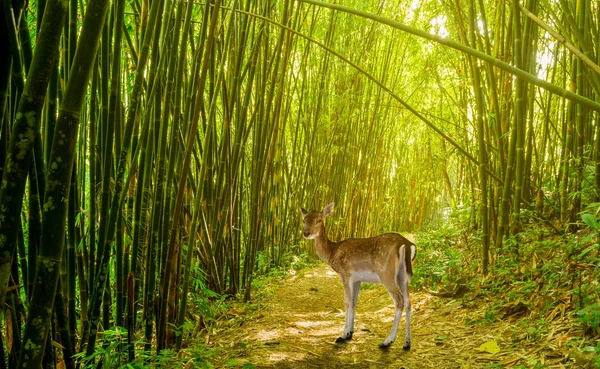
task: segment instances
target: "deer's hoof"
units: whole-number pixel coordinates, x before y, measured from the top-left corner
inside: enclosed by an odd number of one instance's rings
[[[343,335],[337,338],[335,342],[337,343],[341,343],[349,340],[352,339],[353,332],[348,333],[350,334]]]
[[[385,342],[381,343],[380,343],[378,347],[381,349],[388,349],[390,346],[392,342],[387,343]]]
[[[403,346],[403,350],[407,351],[411,349],[411,344],[408,342],[406,342]]]

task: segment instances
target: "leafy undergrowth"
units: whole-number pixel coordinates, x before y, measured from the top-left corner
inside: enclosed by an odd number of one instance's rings
[[[420,256],[416,272],[415,284],[424,290],[441,292],[446,295],[459,292],[463,306],[469,308],[476,306],[484,312],[467,324],[503,324],[511,327],[504,339],[508,348],[534,344],[537,350],[519,359],[509,367],[529,368],[568,367],[600,368],[600,283],[600,260],[599,239],[600,225],[593,216],[583,214],[579,232],[573,233],[564,232],[547,222],[536,221],[533,215],[528,218],[530,222],[518,236],[506,240],[502,249],[491,248],[491,263],[487,277],[481,277],[481,233],[469,229],[466,215],[470,209],[453,212],[448,222],[434,231],[424,234],[419,238]]]

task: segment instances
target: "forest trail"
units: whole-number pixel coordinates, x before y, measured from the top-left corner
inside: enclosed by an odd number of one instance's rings
[[[564,343],[568,318],[558,312],[557,329],[545,334],[547,338],[543,344],[533,342],[525,337],[518,338],[522,332],[528,333],[526,323],[509,317],[508,321],[482,323],[485,306],[479,301],[466,302],[461,299],[437,298],[425,292],[418,291],[411,294],[413,307],[412,326],[412,350],[402,351],[404,336],[404,313],[401,321],[397,341],[387,350],[379,350],[378,345],[389,333],[393,318],[393,307],[387,291],[380,284],[363,284],[358,300],[353,340],[340,344],[334,343],[344,326],[343,291],[339,276],[323,263],[285,279],[284,283],[275,285],[271,294],[265,297],[256,311],[242,321],[233,317],[234,311],[230,312],[229,324],[219,325],[207,339],[209,346],[217,349],[215,366],[249,367],[266,368],[336,368],[345,367],[368,368],[475,368],[532,367],[528,363],[541,362],[554,368],[579,367],[573,363],[561,364],[569,361],[565,349],[559,349]],[[494,344],[490,341],[497,343],[500,351],[494,353]],[[487,342],[488,352],[481,348]]]

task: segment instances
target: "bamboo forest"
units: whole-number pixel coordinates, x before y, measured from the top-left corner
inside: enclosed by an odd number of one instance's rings
[[[600,1],[589,0],[1,0],[0,19],[0,369],[205,368],[600,368]]]

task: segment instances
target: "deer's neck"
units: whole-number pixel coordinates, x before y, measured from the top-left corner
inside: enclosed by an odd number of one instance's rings
[[[315,239],[315,244],[317,253],[320,258],[327,263],[330,264],[330,262],[333,250],[333,243],[328,239],[325,226],[323,225],[320,233]]]

